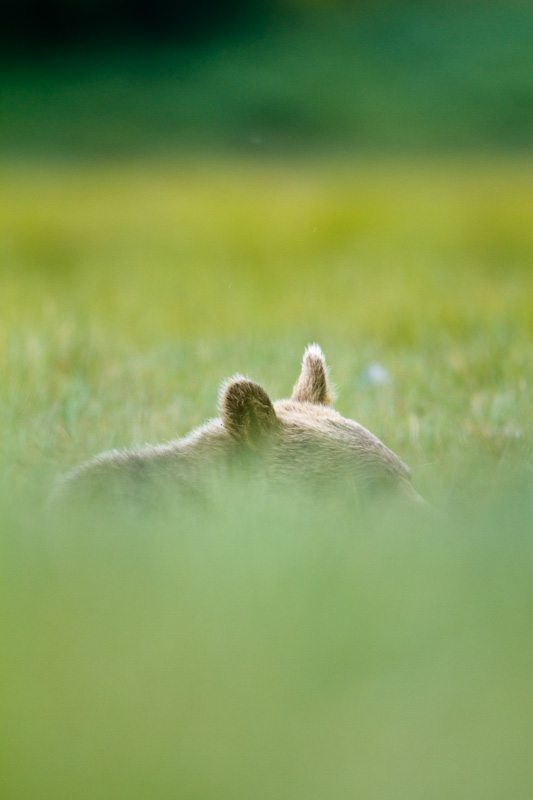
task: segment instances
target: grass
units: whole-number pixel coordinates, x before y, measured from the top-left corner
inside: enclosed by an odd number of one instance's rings
[[[0,226],[2,285],[0,308],[3,500],[0,522],[4,555],[5,797],[354,798],[529,798],[531,794],[531,508],[533,225],[533,165],[528,158],[501,158],[285,162],[156,160],[117,165],[4,161]],[[121,528],[82,515],[73,528],[55,528],[40,509],[56,475],[99,449],[179,436],[215,412],[218,384],[237,370],[251,375],[276,398],[290,393],[304,346],[315,339],[323,346],[339,391],[338,410],[368,426],[413,467],[416,485],[440,510],[434,523],[379,509],[354,514],[337,498],[285,498],[216,496],[213,509]],[[392,375],[388,386],[369,386],[361,379],[366,366],[377,361]]]

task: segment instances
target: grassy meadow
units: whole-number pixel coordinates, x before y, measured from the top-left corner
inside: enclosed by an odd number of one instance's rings
[[[130,162],[3,160],[0,193],[1,502],[0,521],[3,556],[3,797],[14,798],[256,798],[528,799],[533,791],[532,587],[533,161],[525,155],[294,159],[146,158]],[[250,375],[276,399],[291,393],[305,344],[319,341],[329,362],[341,413],[366,425],[413,468],[415,486],[436,508],[435,517],[421,519],[382,507],[354,513],[339,497],[275,498],[221,492],[209,508],[117,528],[80,510],[79,519],[59,529],[42,509],[56,476],[99,450],[175,438],[215,413],[219,383],[237,371]],[[363,378],[373,362],[388,370],[389,383],[374,385]]]

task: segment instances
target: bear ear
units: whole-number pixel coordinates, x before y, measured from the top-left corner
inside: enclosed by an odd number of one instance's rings
[[[220,402],[223,422],[226,429],[238,442],[254,445],[258,443],[262,437],[275,428],[278,422],[271,400],[263,388],[255,382],[241,376],[237,375],[224,384],[221,390],[221,398]]]
[[[295,385],[292,393],[291,400],[299,402],[308,402],[316,404],[327,405],[331,404],[334,400],[334,394],[328,383],[328,370],[324,356],[320,348],[317,344],[312,344],[307,347],[303,356],[302,369],[299,379]]]

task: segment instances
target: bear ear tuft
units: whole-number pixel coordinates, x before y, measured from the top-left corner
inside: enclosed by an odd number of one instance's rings
[[[311,344],[306,349],[303,358],[301,374],[292,392],[291,400],[299,402],[307,402],[324,405],[330,405],[334,400],[334,394],[328,382],[328,370],[324,356],[318,344]]]
[[[275,427],[278,421],[271,400],[263,388],[255,382],[238,375],[229,380],[222,386],[220,399],[221,411],[224,425],[229,433],[239,442],[254,445],[258,443],[260,439]]]

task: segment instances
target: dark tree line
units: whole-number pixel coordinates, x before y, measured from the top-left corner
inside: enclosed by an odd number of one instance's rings
[[[452,14],[455,7],[461,10],[470,5],[474,8],[479,5],[478,0],[3,0],[0,4],[0,57],[11,49],[55,48],[62,45],[73,47],[80,43],[95,44],[104,41],[123,41],[151,38],[195,43],[214,38],[220,38],[284,19],[293,22],[318,14],[327,17],[342,11],[376,20],[384,15],[403,16],[409,7],[434,9],[442,6]],[[487,9],[517,5],[526,7],[531,0],[485,0]]]
[[[107,39],[139,37],[166,37],[181,40],[197,40],[219,35],[225,35],[230,31],[255,24],[268,18],[276,4],[265,0],[177,0],[173,2],[166,0],[6,0],[0,12],[0,39],[5,47],[43,47],[82,42],[96,42]]]

